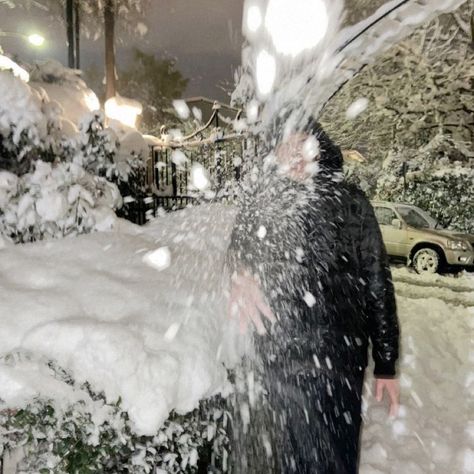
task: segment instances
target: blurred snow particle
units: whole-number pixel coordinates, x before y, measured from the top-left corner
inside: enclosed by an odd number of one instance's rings
[[[419,396],[416,392],[412,390],[410,393],[411,396],[419,408],[421,408],[423,407],[423,403]]]
[[[183,100],[173,100],[173,106],[177,114],[180,119],[184,120],[188,119],[190,115],[190,111],[188,106],[186,102]]]
[[[174,150],[171,155],[171,161],[177,166],[181,168],[183,167],[188,160],[186,156],[182,151],[178,150]]]
[[[271,93],[275,82],[276,76],[276,62],[275,57],[265,50],[261,50],[257,56],[256,63],[256,78],[258,91],[262,96],[266,96]]]
[[[178,323],[174,323],[170,325],[165,334],[164,337],[166,340],[170,341],[174,340],[179,330],[181,325]]]
[[[158,271],[162,271],[169,267],[171,263],[171,255],[168,247],[161,247],[154,251],[148,253],[144,255],[143,260],[144,263],[158,270]]]
[[[313,294],[307,291],[304,296],[303,298],[308,307],[312,307],[316,304],[316,300]]]
[[[249,123],[255,123],[258,118],[259,109],[259,105],[257,101],[253,100],[247,104],[246,109],[246,115]]]
[[[246,26],[251,33],[255,32],[259,29],[262,24],[263,20],[261,10],[257,5],[253,5],[247,9],[246,18]]]
[[[349,120],[353,120],[366,110],[369,104],[369,100],[366,98],[360,98],[355,101],[350,105],[346,111],[346,118]]]
[[[304,252],[302,248],[300,247],[298,247],[295,252],[296,252],[296,259],[300,264],[303,260],[304,256]]]
[[[193,108],[192,106],[192,112],[194,117],[197,121],[202,122],[202,113],[201,109],[198,108],[194,106]]]
[[[300,0],[296,2],[292,0],[269,0],[265,18],[265,26],[271,37],[276,50],[280,53],[286,55],[296,56],[305,50],[316,47],[325,36],[329,25],[329,21],[327,8],[323,0]]]
[[[210,185],[210,181],[207,172],[203,166],[199,164],[193,164],[190,175],[191,182],[194,187],[199,190],[202,191],[206,190]]]
[[[306,161],[312,161],[319,155],[320,151],[320,146],[319,142],[314,136],[310,136],[305,142],[303,146],[303,156]]]
[[[257,232],[257,237],[258,235],[259,239],[263,240],[267,234],[267,231],[265,227],[264,226],[260,226]]]

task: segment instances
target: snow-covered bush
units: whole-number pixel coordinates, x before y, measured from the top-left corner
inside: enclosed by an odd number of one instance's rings
[[[116,219],[113,210],[120,206],[121,198],[117,187],[103,178],[89,174],[82,168],[72,163],[59,163],[54,165],[36,160],[33,172],[17,177],[11,173],[0,171],[0,233],[15,242],[27,242],[49,238],[55,238],[86,233],[95,230],[109,230]]]
[[[103,394],[94,393],[87,383],[80,386],[63,370],[50,362],[47,368],[59,380],[87,394],[87,398],[72,404],[59,404],[53,400],[37,399],[26,407],[18,410],[5,410],[0,412],[0,454],[21,448],[24,454],[16,472],[25,473],[37,472],[55,474],[97,472],[132,473],[140,474],[155,472],[156,468],[171,474],[197,472],[199,459],[202,458],[206,464],[225,464],[229,442],[226,430],[230,415],[220,407],[222,400],[218,398],[201,402],[199,408],[185,415],[177,415],[174,411],[154,436],[139,436],[132,430],[127,413],[122,410],[120,400],[115,403],[108,403]],[[26,356],[17,353],[6,356],[7,362],[12,365]]]
[[[391,153],[384,163],[380,177],[377,184],[376,197],[380,199],[394,201],[401,201],[414,204],[427,211],[439,222],[440,226],[466,232],[474,232],[474,188],[472,184],[474,180],[474,163],[470,153],[464,145],[442,135],[437,135],[427,146],[415,151],[404,150],[402,155],[398,153]]]
[[[130,194],[136,199],[143,197],[146,149],[143,138],[136,132],[141,141],[136,138],[132,144],[120,139],[115,131],[106,127],[103,114],[99,111],[86,113],[79,124],[79,128],[64,116],[64,109],[57,101],[51,100],[43,88],[36,89],[7,71],[1,71],[0,76],[0,90],[4,95],[4,99],[0,104],[0,234],[15,242],[26,242],[46,238],[59,237],[110,228],[115,216],[114,212],[122,206],[121,191],[128,199],[121,215],[128,217]],[[75,86],[82,93],[88,90],[76,72],[54,64],[50,68],[44,67],[35,71],[38,80],[49,81],[60,88]]]

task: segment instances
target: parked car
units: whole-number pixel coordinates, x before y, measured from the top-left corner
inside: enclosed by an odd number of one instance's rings
[[[417,207],[409,204],[375,201],[371,201],[381,230],[388,256],[405,259],[409,265],[413,266],[418,273],[437,273],[443,266],[474,267],[474,235],[453,232],[439,227],[438,223],[428,213]]]

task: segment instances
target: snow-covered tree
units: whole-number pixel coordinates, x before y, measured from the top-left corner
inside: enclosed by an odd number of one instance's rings
[[[456,141],[459,149],[467,150],[474,139],[474,123],[473,119],[474,99],[472,94],[474,61],[469,21],[473,6],[469,2],[452,15],[445,15],[418,30],[408,38],[392,48],[348,83],[328,104],[321,119],[324,126],[339,144],[345,148],[356,148],[366,156],[370,163],[371,170],[366,180],[371,182],[370,192],[374,190],[378,172],[385,157],[392,151],[396,150],[398,156],[410,153],[427,144],[436,136],[444,136]],[[366,99],[367,109],[354,119],[348,118],[346,112],[361,99]]]
[[[158,134],[160,128],[164,123],[168,124],[175,121],[175,116],[172,112],[172,100],[181,97],[189,81],[177,70],[175,62],[169,58],[159,59],[154,55],[146,53],[136,48],[134,54],[134,62],[130,68],[120,72],[118,85],[120,93],[128,97],[133,97],[144,104],[143,119],[143,126],[149,131]]]

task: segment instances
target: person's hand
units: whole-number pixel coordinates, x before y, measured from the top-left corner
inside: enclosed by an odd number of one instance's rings
[[[400,400],[400,394],[399,379],[389,379],[377,378],[376,381],[376,399],[379,403],[382,401],[385,389],[387,392],[390,400],[390,404],[389,415],[391,417],[396,417],[398,413]]]
[[[261,314],[274,324],[276,322],[276,318],[266,301],[257,280],[247,272],[242,273],[234,274],[231,281],[231,287],[228,311],[230,317],[238,318],[241,333],[245,333],[250,322],[253,323],[258,333],[262,335],[266,333],[266,331]]]

